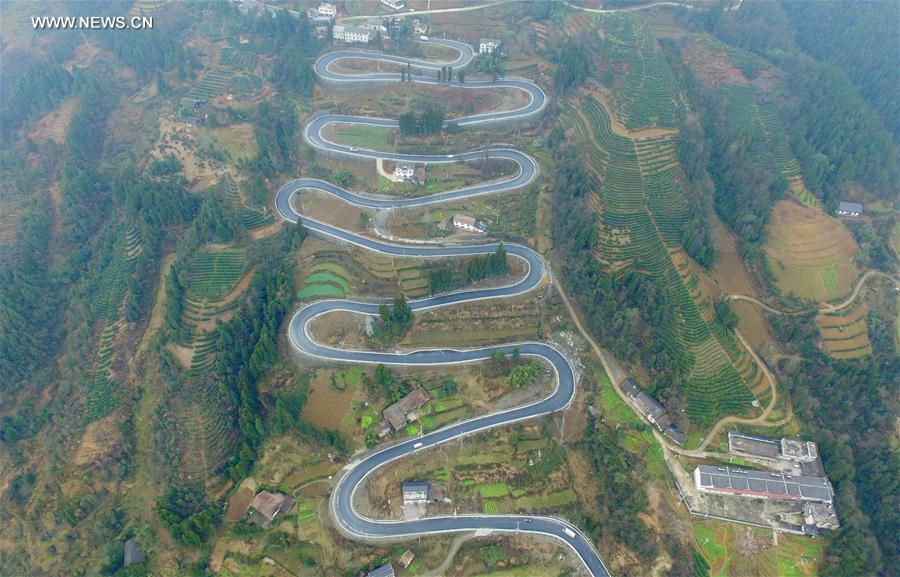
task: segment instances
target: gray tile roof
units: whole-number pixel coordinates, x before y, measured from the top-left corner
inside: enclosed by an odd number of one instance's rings
[[[719,467],[700,464],[699,468],[700,487],[710,490],[762,496],[778,499],[812,500],[826,502],[831,502],[834,494],[827,478],[790,475],[732,467]]]

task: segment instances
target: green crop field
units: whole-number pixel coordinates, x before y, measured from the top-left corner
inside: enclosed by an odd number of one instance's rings
[[[200,249],[192,260],[189,268],[188,279],[188,289],[194,296],[211,300],[220,300],[233,290],[243,272],[244,261],[242,253],[228,249],[222,250]]]
[[[494,498],[503,497],[509,494],[509,486],[505,483],[494,483],[492,484],[484,484],[479,486],[479,491],[483,498]]]
[[[386,127],[374,126],[341,124],[336,127],[334,132],[335,140],[340,143],[345,145],[354,146],[375,150],[385,150],[389,148],[390,144],[389,136],[390,138],[391,129]]]
[[[483,503],[483,510],[485,514],[499,514],[500,512],[499,508],[496,502],[491,500],[485,500]]]

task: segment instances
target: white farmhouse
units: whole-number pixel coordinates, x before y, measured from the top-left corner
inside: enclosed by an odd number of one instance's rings
[[[372,31],[362,28],[351,26],[335,25],[332,30],[334,42],[355,43],[369,43],[372,37]]]
[[[486,232],[486,226],[472,217],[464,215],[457,214],[452,217],[452,223],[455,227],[469,232],[484,233]]]
[[[394,176],[400,179],[407,180],[413,179],[415,171],[415,166],[411,163],[404,163],[398,162],[395,166],[394,172]]]

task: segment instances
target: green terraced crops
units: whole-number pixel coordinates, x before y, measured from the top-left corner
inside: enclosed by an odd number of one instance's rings
[[[236,181],[225,171],[219,180],[219,187],[224,192],[226,200],[231,207],[234,208],[244,227],[248,230],[253,230],[267,226],[275,221],[270,213],[257,210],[244,206]]]
[[[201,249],[194,257],[191,262],[188,273],[188,289],[194,296],[218,301],[232,291],[243,273],[244,259],[242,254],[233,250],[217,250]]]
[[[479,491],[482,497],[487,498],[496,498],[503,497],[509,494],[509,486],[505,483],[494,483],[492,484],[484,484],[479,486]]]
[[[593,169],[601,181],[597,208],[600,214],[601,232],[597,250],[598,259],[612,267],[622,262],[659,279],[674,313],[661,328],[666,333],[668,348],[680,373],[685,376],[689,417],[697,423],[708,424],[727,414],[745,412],[754,398],[723,347],[733,346],[725,333],[714,333],[704,319],[701,310],[672,261],[669,250],[680,246],[681,231],[688,216],[682,190],[677,180],[677,167],[672,159],[674,142],[667,136],[636,140],[612,132],[611,121],[602,105],[592,98],[586,98],[580,110],[590,126],[576,122],[576,133]],[[570,115],[577,118],[579,114],[570,108]]]
[[[211,100],[223,91],[228,83],[232,75],[231,70],[215,69],[205,75],[200,82],[193,86],[185,97],[204,100]]]
[[[617,14],[603,19],[607,26],[607,36],[610,62],[615,66],[624,69],[617,77],[613,87],[616,104],[616,115],[629,130],[654,126],[675,127],[673,76],[672,72],[660,51],[644,20],[638,16]]]
[[[318,272],[308,275],[304,281],[307,284],[334,284],[342,288],[345,292],[350,290],[349,282],[344,279],[324,270],[323,272]]]
[[[117,407],[119,393],[119,389],[110,372],[115,351],[115,340],[118,334],[127,288],[128,279],[134,271],[136,257],[141,249],[141,238],[137,229],[129,228],[123,232],[122,239],[114,250],[114,256],[103,271],[91,305],[97,324],[101,328],[95,356],[94,376],[85,386],[85,420],[89,423],[104,417]]]

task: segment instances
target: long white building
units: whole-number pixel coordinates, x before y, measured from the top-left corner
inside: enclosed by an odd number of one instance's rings
[[[335,25],[332,30],[334,42],[355,43],[368,43],[372,38],[372,31],[367,29],[351,26]]]

